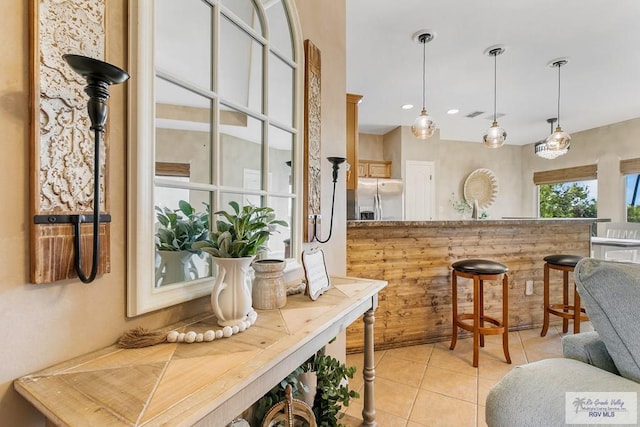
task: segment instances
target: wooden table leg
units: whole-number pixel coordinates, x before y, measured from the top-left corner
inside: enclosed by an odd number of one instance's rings
[[[364,329],[364,365],[363,369],[364,387],[364,405],[362,413],[363,421],[362,425],[376,427],[375,414],[374,385],[375,374],[374,353],[374,324],[375,320],[374,313],[374,309],[370,309],[363,315]]]

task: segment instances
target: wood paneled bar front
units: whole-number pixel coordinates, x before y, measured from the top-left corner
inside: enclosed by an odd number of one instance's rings
[[[511,330],[533,328],[541,325],[543,318],[543,257],[553,254],[569,254],[589,256],[591,228],[596,219],[507,219],[501,220],[425,221],[347,221],[347,271],[348,275],[388,281],[388,287],[380,292],[375,341],[377,349],[390,348],[448,340],[452,332],[451,289],[451,264],[462,259],[485,258],[505,264],[509,269],[509,325]],[[501,289],[498,283],[488,282],[485,286],[485,309],[488,314],[502,316]],[[472,281],[459,280],[459,312],[472,312]],[[347,331],[347,352],[356,352],[363,348],[362,325],[352,325]],[[551,295],[562,295],[561,284],[562,274],[551,278]],[[525,295],[525,285],[527,280],[534,280],[533,295]]]

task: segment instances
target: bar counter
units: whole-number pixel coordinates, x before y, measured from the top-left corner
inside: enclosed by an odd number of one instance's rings
[[[543,319],[543,257],[553,254],[569,254],[589,256],[591,228],[596,219],[507,219],[501,220],[423,221],[347,221],[347,275],[388,281],[388,285],[380,294],[375,341],[377,349],[390,348],[449,340],[451,336],[451,264],[462,259],[482,258],[504,263],[509,269],[509,328],[513,330],[540,327]],[[494,282],[485,282],[485,312],[501,317],[501,286]],[[472,281],[461,279],[459,283],[459,312],[472,312]],[[347,352],[360,351],[363,346],[361,325],[352,325],[347,331]],[[551,274],[551,297],[562,298],[561,274]],[[527,280],[534,280],[533,295],[525,296],[525,284]],[[552,324],[557,324],[558,320],[552,319]]]

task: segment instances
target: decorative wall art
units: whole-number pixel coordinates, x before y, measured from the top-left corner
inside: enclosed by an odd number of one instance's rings
[[[63,54],[72,53],[99,59],[104,58],[105,30],[105,0],[33,0],[30,5],[31,35],[30,53],[32,74],[31,88],[32,140],[30,159],[31,165],[31,215],[31,283],[46,283],[76,277],[73,260],[73,229],[71,224],[61,222],[57,216],[91,212],[93,201],[93,159],[94,143],[87,111],[86,80],[67,65],[63,58]],[[109,246],[109,223],[100,225],[100,274],[110,271]],[[92,244],[91,224],[82,225],[83,266],[91,262]],[[101,166],[101,204],[107,211],[108,203],[106,183],[107,169],[106,160]],[[43,216],[45,223],[35,224],[35,215]],[[106,159],[106,143],[102,148],[101,158]]]
[[[305,53],[304,116],[305,125],[304,144],[304,197],[303,218],[307,225],[307,233],[304,233],[304,241],[309,242],[313,240],[313,215],[319,215],[321,211],[321,93],[321,59],[319,49],[309,40],[304,40]]]
[[[472,206],[476,200],[479,207],[482,208],[487,208],[491,206],[495,200],[498,190],[497,180],[494,174],[491,170],[485,168],[481,168],[475,170],[469,174],[464,183],[464,197],[468,204]]]

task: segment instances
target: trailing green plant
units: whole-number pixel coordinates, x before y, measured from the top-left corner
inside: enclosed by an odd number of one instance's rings
[[[317,392],[314,401],[313,410],[316,417],[318,427],[334,427],[341,426],[338,421],[345,415],[339,411],[344,407],[348,407],[351,398],[360,398],[359,394],[354,390],[349,389],[347,380],[354,377],[356,370],[353,366],[349,367],[332,356],[324,354],[326,349],[322,348],[301,367],[308,372],[316,372],[317,380]]]
[[[317,389],[314,401],[313,409],[318,427],[338,427],[343,425],[338,422],[345,415],[340,412],[343,406],[348,407],[350,400],[361,396],[356,391],[349,389],[347,379],[352,379],[356,372],[356,368],[347,366],[335,358],[325,353],[326,349],[322,348],[290,374],[258,401],[254,414],[257,420],[261,421],[268,410],[277,403],[285,399],[285,389],[288,383],[292,386],[294,398],[300,398],[301,390],[308,391],[305,385],[297,380],[299,374],[306,372],[315,372],[317,379]]]
[[[472,206],[464,200],[458,200],[455,198],[455,194],[452,192],[449,200],[452,207],[459,215],[464,215],[468,213],[471,213],[472,209]]]
[[[206,209],[204,212],[197,212],[187,201],[179,200],[177,209],[155,206],[156,217],[160,225],[155,235],[155,240],[156,248],[161,251],[188,251],[194,253],[200,253],[200,251],[192,246],[196,242],[206,240],[209,236],[209,206],[205,203]]]
[[[251,205],[240,207],[238,203],[233,201],[229,203],[233,210],[232,214],[223,210],[215,212],[216,215],[221,215],[224,219],[216,221],[216,230],[210,233],[210,238],[195,243],[193,247],[211,254],[216,257],[225,258],[237,258],[251,256],[266,251],[266,243],[275,230],[275,225],[287,226],[286,222],[275,218],[274,210],[269,207],[258,207]]]

